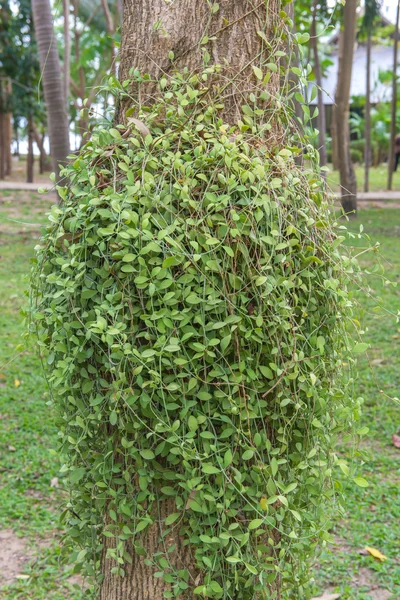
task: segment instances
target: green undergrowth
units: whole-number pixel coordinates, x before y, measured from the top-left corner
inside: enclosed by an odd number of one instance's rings
[[[400,575],[399,552],[400,526],[400,450],[393,447],[392,436],[400,431],[400,407],[391,397],[400,397],[400,326],[392,315],[387,312],[374,310],[380,300],[387,311],[396,314],[400,307],[400,210],[390,208],[383,210],[360,210],[358,220],[351,223],[349,228],[356,233],[361,222],[374,243],[379,240],[381,247],[380,252],[388,279],[399,284],[397,288],[383,285],[378,276],[371,276],[369,283],[372,288],[369,293],[358,291],[357,297],[363,309],[361,313],[363,326],[367,329],[366,337],[371,345],[368,355],[359,358],[357,387],[365,402],[360,426],[369,427],[369,432],[363,439],[360,448],[364,460],[363,475],[369,482],[368,488],[362,489],[347,483],[344,501],[345,516],[334,529],[335,544],[323,552],[315,572],[317,584],[316,592],[328,589],[341,593],[340,600],[372,600],[389,597],[384,591],[390,592],[393,600],[400,598]],[[357,553],[366,546],[375,548],[388,557],[384,562]],[[371,268],[375,262],[373,253],[367,253],[359,257],[364,268]],[[362,249],[365,244],[356,238],[352,243]]]

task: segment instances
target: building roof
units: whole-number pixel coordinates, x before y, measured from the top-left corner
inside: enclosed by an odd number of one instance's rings
[[[385,71],[391,71],[393,68],[393,50],[392,46],[378,45],[373,45],[371,52],[371,102],[375,104],[383,101],[387,102],[391,100],[391,86],[380,82],[379,79],[379,73]],[[351,86],[350,96],[366,96],[366,73],[367,51],[366,45],[358,45],[354,52]],[[329,56],[333,63],[327,70],[326,75],[323,79],[322,86],[325,104],[330,105],[334,104],[334,96],[337,82],[338,72],[338,53],[336,50]],[[317,104],[316,98],[311,104]],[[311,82],[310,88],[316,83]]]

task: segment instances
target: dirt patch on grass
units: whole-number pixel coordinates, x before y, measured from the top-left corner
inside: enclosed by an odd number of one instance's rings
[[[377,583],[373,571],[366,567],[361,567],[354,578],[354,582],[358,588],[368,588],[368,594],[372,600],[388,600],[393,597],[392,593],[388,590],[380,587]]]
[[[27,549],[27,539],[17,537],[12,530],[0,530],[0,587],[11,583],[29,561],[31,557]]]

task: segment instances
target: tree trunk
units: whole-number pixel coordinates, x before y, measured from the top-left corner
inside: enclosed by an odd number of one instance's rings
[[[319,54],[317,31],[317,12],[318,0],[314,0],[312,25],[311,26],[311,41],[314,58],[314,67],[315,81],[317,86],[318,110],[317,125],[319,132],[319,149],[320,165],[323,166],[327,164],[326,137],[326,125],[325,108],[322,87],[322,73]]]
[[[46,135],[44,132],[41,136],[38,130],[34,123],[33,128],[34,139],[40,153],[39,164],[39,170],[40,174],[44,173],[46,169],[47,155],[44,147],[44,143]]]
[[[70,62],[71,44],[69,24],[70,6],[69,0],[63,0],[64,40],[64,58],[63,73],[64,95],[65,98],[67,115],[68,115],[69,109],[70,83]]]
[[[341,203],[345,213],[355,215],[357,208],[357,186],[355,174],[350,154],[350,129],[349,125],[350,105],[350,91],[356,30],[356,11],[358,0],[347,0],[344,8],[343,21],[346,25],[341,27],[339,42],[339,66],[338,79],[335,97],[336,111],[335,109],[337,150],[340,174],[341,196]]]
[[[111,72],[115,77],[116,73],[116,49],[114,37],[115,36],[116,28],[114,24],[114,20],[112,15],[108,4],[108,0],[101,0],[102,5],[104,14],[106,21],[107,27],[107,31],[110,37],[111,43]]]
[[[266,63],[271,55],[271,49],[256,32],[261,31],[271,41],[277,33],[275,27],[279,25],[280,0],[270,0],[267,4],[268,17],[266,18],[266,1],[253,2],[249,0],[221,0],[218,11],[211,15],[209,3],[205,0],[176,0],[167,5],[165,0],[155,0],[151,2],[125,0],[119,75],[120,82],[130,78],[129,71],[135,67],[143,74],[147,73],[157,80],[175,70],[181,71],[186,66],[191,73],[203,65],[204,50],[209,52],[210,62],[224,65],[224,71],[221,77],[222,89],[218,97],[225,105],[224,118],[231,123],[236,123],[241,114],[243,95],[247,96],[250,89],[254,91],[256,80],[252,67]],[[132,93],[140,93],[140,103],[150,102],[156,87],[150,82],[141,85],[140,91],[133,89]],[[273,98],[279,90],[280,80],[279,72],[272,72],[267,88]],[[128,98],[119,108],[119,121],[124,122],[125,110],[129,105]],[[153,28],[157,18],[162,24],[162,30]],[[266,121],[270,116],[270,111],[266,111]]]
[[[209,52],[210,62],[222,65],[222,72],[215,87],[209,90],[210,96],[220,98],[224,104],[223,116],[227,123],[236,124],[248,96],[258,84],[260,90],[267,90],[274,100],[281,84],[279,69],[270,71],[271,77],[266,85],[256,78],[253,66],[262,68],[265,63],[279,60],[270,56],[276,49],[263,41],[263,37],[272,42],[277,31],[283,24],[280,14],[280,0],[270,0],[266,7],[265,1],[255,3],[250,0],[220,0],[217,12],[210,12],[211,4],[205,0],[176,0],[168,4],[163,0],[125,0],[119,75],[121,81],[129,79],[131,68],[138,68],[142,74],[149,74],[156,80],[176,70],[182,72],[185,67],[192,73],[202,67],[204,52]],[[121,577],[111,574],[116,561],[107,557],[112,551],[114,542],[113,538],[105,538],[101,564],[104,578],[100,589],[100,600],[164,600],[164,593],[172,594],[170,583],[154,576],[159,566],[145,564],[144,558],[127,548],[133,563],[124,565],[125,576]],[[155,522],[144,534],[141,542],[148,556],[165,551],[165,546],[171,549],[169,561],[177,571],[185,569],[190,573],[189,587],[184,594],[185,600],[195,598],[192,590],[203,582],[203,577],[194,559],[189,545],[184,544],[179,534],[179,527],[172,528],[167,538],[162,537],[163,518],[176,510],[175,500],[161,502],[157,514],[153,515]],[[131,92],[142,104],[151,103],[156,86],[149,81],[132,87]],[[264,119],[274,124],[269,134],[271,142],[276,146],[283,135],[272,115],[274,109],[273,100],[265,108]],[[124,123],[129,103],[127,98],[119,107],[118,120]],[[155,20],[162,22],[162,32],[154,28]],[[175,54],[173,60],[168,57],[169,53]]]
[[[391,116],[390,139],[388,167],[388,190],[392,190],[393,168],[394,170],[395,148],[396,126],[396,115],[397,93],[397,69],[398,53],[399,31],[400,9],[400,0],[398,0],[395,33],[393,57],[393,68],[392,91]]]
[[[29,115],[28,120],[28,145],[27,168],[27,183],[33,183],[34,179],[34,157],[33,148],[34,136],[33,119],[32,115]]]
[[[4,179],[5,175],[5,114],[4,89],[3,81],[0,78],[0,180]]]
[[[372,43],[371,38],[371,29],[368,30],[367,45],[367,53],[366,76],[366,90],[365,113],[365,167],[364,188],[364,192],[369,192],[369,170],[371,163],[371,127],[370,123],[371,109],[370,101],[371,87],[371,47]]]
[[[69,153],[69,130],[64,93],[62,84],[60,63],[58,53],[56,39],[54,34],[51,9],[49,0],[32,0],[32,7],[43,81],[43,85],[48,121],[48,128],[52,160],[57,182],[60,173],[59,164],[66,163],[66,158]]]

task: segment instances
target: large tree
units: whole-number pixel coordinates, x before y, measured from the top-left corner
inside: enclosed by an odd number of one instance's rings
[[[355,411],[342,380],[336,381],[347,334],[345,327],[349,303],[343,279],[343,265],[321,181],[313,169],[299,169],[294,158],[302,152],[285,98],[290,60],[287,51],[292,25],[279,1],[209,0],[124,0],[120,85],[111,77],[112,89],[119,100],[114,126],[99,128],[67,171],[70,185],[60,190],[62,202],[38,252],[33,302],[39,345],[48,348],[49,379],[60,418],[60,434],[72,491],[67,513],[72,537],[83,545],[77,561],[101,567],[100,600],[154,600],[201,597],[223,600],[277,599],[289,588],[298,597],[306,596],[307,562],[319,542],[329,538],[324,502],[334,495],[335,435],[341,433]]]
[[[53,165],[53,169],[56,174],[56,180],[59,180],[59,165],[64,163],[69,153],[69,129],[66,103],[61,75],[61,69],[56,40],[53,27],[53,19],[49,0],[32,0],[32,6],[39,57],[42,73],[44,94],[46,103],[51,154]]]

